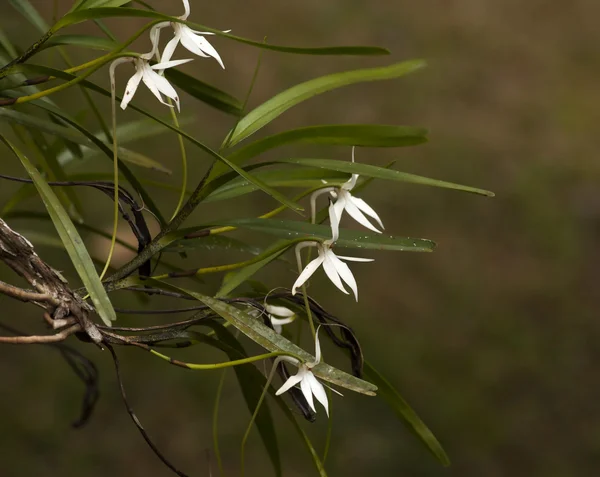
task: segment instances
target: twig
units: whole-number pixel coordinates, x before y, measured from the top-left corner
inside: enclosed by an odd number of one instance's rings
[[[188,477],[187,475],[180,471],[172,464],[167,460],[152,441],[145,430],[129,403],[124,386],[121,375],[119,361],[115,351],[110,344],[106,344],[106,346],[110,352],[114,363],[117,378],[122,398],[127,411],[132,420],[146,442],[155,454],[163,463],[165,465],[176,474],[181,477]]]
[[[42,335],[20,336],[10,337],[0,336],[0,343],[11,344],[44,344],[55,343],[63,341],[73,334],[82,330],[81,326],[78,324],[73,325],[73,326],[53,335]]]

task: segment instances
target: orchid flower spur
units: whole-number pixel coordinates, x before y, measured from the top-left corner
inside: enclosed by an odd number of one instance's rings
[[[303,285],[315,272],[321,264],[327,276],[338,289],[347,294],[349,293],[345,288],[342,280],[350,287],[354,294],[356,301],[358,301],[358,290],[356,281],[349,267],[341,259],[349,261],[364,262],[370,262],[374,259],[356,257],[336,256],[332,249],[332,241],[326,241],[322,243],[318,242],[301,242],[296,247],[296,256],[299,270],[301,271],[299,276],[292,288],[292,294],[296,294],[297,288]],[[300,251],[307,247],[316,247],[319,255],[314,259],[302,270]]]
[[[317,331],[315,341],[315,362],[311,363],[301,363],[294,358],[288,357],[284,360],[298,366],[298,370],[297,374],[289,377],[283,385],[277,390],[276,395],[278,396],[282,394],[298,384],[311,409],[316,412],[313,396],[322,404],[325,409],[327,416],[329,416],[328,399],[323,384],[320,383],[311,371],[313,367],[320,363],[321,359],[321,349]],[[330,388],[333,391],[341,395],[340,393]]]
[[[168,62],[174,54],[176,48],[179,43],[190,52],[198,56],[207,58],[212,57],[219,63],[222,68],[225,68],[222,59],[214,47],[205,39],[203,35],[215,35],[211,32],[204,32],[193,30],[185,24],[174,22],[160,22],[152,28],[151,35],[154,41],[158,42],[160,30],[170,25],[174,31],[174,36],[166,45],[161,57],[163,62]],[[190,7],[189,0],[183,0],[184,10],[184,14],[178,18],[186,21],[190,14]]]
[[[128,62],[133,62],[136,70],[134,74],[127,83],[120,107],[124,110],[132,99],[141,81],[143,81],[148,88],[161,103],[171,107],[173,107],[162,98],[162,94],[174,101],[178,111],[180,110],[180,105],[179,98],[176,91],[166,78],[165,78],[155,70],[161,71],[192,61],[191,59],[175,60],[162,62],[152,65],[149,62],[154,55],[155,51],[136,57],[118,58],[110,64],[110,73],[111,87],[114,92],[115,84],[115,68],[120,64]]]
[[[371,230],[378,233],[382,233],[382,231],[376,228],[365,215],[365,214],[375,220],[383,230],[384,228],[382,222],[377,213],[363,200],[352,195],[351,191],[356,185],[359,174],[352,174],[350,179],[339,187],[329,187],[321,189],[312,194],[311,201],[312,219],[314,224],[316,213],[316,201],[317,197],[327,192],[335,201],[330,204],[329,210],[329,214],[334,243],[339,237],[339,226],[344,210],[353,218],[362,225]],[[354,146],[352,149],[352,163],[354,160]]]
[[[281,334],[283,325],[291,323],[296,319],[296,314],[291,310],[285,307],[281,306],[270,305],[265,302],[264,306],[274,330],[276,333]]]

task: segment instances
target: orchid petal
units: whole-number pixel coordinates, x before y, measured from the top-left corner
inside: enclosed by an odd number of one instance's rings
[[[181,44],[191,52],[199,56],[206,57],[213,57],[220,64],[222,68],[225,68],[221,58],[216,50],[203,36],[195,34],[187,27],[183,26],[181,33]]]
[[[310,370],[302,382],[302,383],[306,382],[310,387],[311,392],[318,401],[322,404],[325,409],[327,416],[329,416],[328,403],[328,399],[324,387],[317,379]]]
[[[357,197],[351,196],[350,200],[357,208],[374,219],[378,222],[382,229],[385,229],[382,222],[380,218],[373,208],[368,205],[364,200]]]
[[[316,331],[315,340],[315,365],[319,363],[320,363],[322,354],[321,353],[321,349],[319,337],[319,333],[321,325],[320,324]]]
[[[178,96],[175,90],[165,78],[151,69],[148,64],[145,63],[143,73],[142,80],[148,88],[157,98],[162,103],[166,105],[172,106],[162,99],[161,93],[175,101],[178,111],[180,110]]]
[[[175,36],[168,42],[163,51],[161,58],[161,62],[167,62],[171,59],[180,40],[181,35],[176,28],[175,31]]]
[[[329,213],[330,223],[332,231],[332,241],[337,241],[339,237],[339,227],[344,209],[346,205],[346,199],[345,194],[339,194],[336,202],[330,205],[329,209]]]
[[[373,231],[379,233],[383,233],[370,223],[370,222],[361,211],[354,203],[354,197],[350,196],[347,201],[345,205],[345,209],[352,218],[365,227]]]
[[[337,273],[346,284],[351,288],[354,293],[356,301],[358,301],[358,290],[356,281],[348,265],[343,262],[332,252],[328,255]]]
[[[291,317],[287,318],[276,318],[270,315],[269,314],[269,318],[271,322],[274,326],[279,326],[291,323],[296,319],[295,315]]]
[[[339,275],[338,271],[338,267],[336,263],[337,258],[333,252],[329,248],[325,253],[325,258],[323,264],[324,270],[328,277],[336,287],[344,293],[348,295],[348,291],[344,287]],[[339,263],[344,263],[338,260],[337,260]]]
[[[287,307],[272,305],[265,304],[265,308],[268,313],[278,316],[283,317],[290,317],[295,315],[295,312],[287,308]]]
[[[304,269],[300,274],[292,288],[292,294],[295,295],[296,293],[296,289],[304,284],[315,272],[325,259],[323,254],[319,253],[319,256],[311,261]]]
[[[316,380],[313,375],[312,372],[307,370],[306,371],[304,367],[300,370],[304,370],[302,379],[300,383],[301,390],[309,405],[312,410],[316,413],[316,409],[314,405],[313,395],[312,390],[310,378],[311,377]]]
[[[177,60],[161,61],[161,62],[151,66],[152,71],[153,70],[163,70],[184,64],[193,61],[193,59],[179,59],[181,60]]]
[[[130,78],[126,86],[125,91],[120,106],[124,111],[127,106],[132,99],[136,91],[143,76],[143,71],[137,68],[137,63],[136,66],[136,71],[134,75]]]
[[[277,390],[275,394],[278,396],[284,393],[299,383],[303,378],[300,371],[301,367],[297,374],[289,377],[283,385]]]
[[[336,255],[337,258],[349,261],[360,262],[371,262],[375,260],[370,258],[356,257],[352,257]]]

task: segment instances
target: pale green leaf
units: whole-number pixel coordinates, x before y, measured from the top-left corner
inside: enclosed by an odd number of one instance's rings
[[[229,138],[228,145],[232,146],[253,134],[292,107],[308,99],[331,90],[357,83],[397,78],[417,70],[425,66],[425,62],[421,60],[411,60],[383,67],[362,69],[332,74],[314,79],[294,86],[274,96],[250,112],[240,120]]]
[[[11,150],[17,156],[32,179],[39,193],[70,258],[94,304],[97,312],[107,326],[111,326],[111,322],[116,320],[116,314],[94,266],[91,258],[83,242],[70,218],[54,193],[32,163],[4,137],[0,135],[0,138]]]

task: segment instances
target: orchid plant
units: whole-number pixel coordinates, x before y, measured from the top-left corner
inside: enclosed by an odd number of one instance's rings
[[[420,60],[330,74],[293,86],[248,111],[244,102],[182,69],[194,60],[224,67],[236,60],[221,57],[217,49],[224,41],[283,54],[372,56],[390,53],[384,48],[367,46],[291,47],[256,41],[193,22],[192,9],[201,3],[182,0],[183,12],[158,12],[145,3],[120,0],[78,0],[50,27],[27,0],[9,2],[44,32],[29,48],[17,49],[0,31],[0,118],[12,128],[0,134],[0,139],[25,170],[18,178],[0,170],[0,182],[34,183],[9,196],[0,188],[0,200],[4,200],[0,223],[0,259],[29,282],[31,289],[19,291],[0,282],[0,293],[46,308],[43,317],[56,334],[47,336],[0,337],[0,343],[56,343],[74,339],[109,350],[120,378],[116,348],[126,345],[178,366],[199,371],[234,367],[252,417],[240,450],[255,423],[277,475],[283,475],[270,406],[278,406],[294,426],[321,476],[327,475],[324,464],[290,407],[312,422],[317,417],[316,398],[328,417],[333,406],[347,405],[328,396],[326,387],[382,397],[443,464],[449,461],[440,444],[390,383],[366,361],[357,337],[347,321],[315,300],[330,293],[329,286],[312,280],[320,266],[336,288],[358,301],[358,282],[346,262],[373,262],[373,258],[339,255],[337,250],[430,252],[436,245],[430,240],[386,235],[380,214],[360,197],[374,180],[426,185],[490,196],[492,192],[399,171],[355,159],[356,147],[402,147],[425,142],[427,133],[423,128],[372,124],[337,124],[313,125],[254,140],[249,138],[299,103],[326,92],[349,84],[398,78],[424,67]],[[44,220],[51,221],[60,239],[59,253],[67,253],[72,267],[55,276],[55,267],[39,264],[61,293],[50,293],[38,276],[16,263],[21,256],[33,264],[45,258],[33,248],[43,244],[57,244],[40,233],[31,233],[31,240],[9,227],[14,219],[32,220],[29,231]],[[156,173],[170,173],[171,165],[128,143],[170,133],[180,141],[182,186],[173,186],[168,175],[156,182]],[[195,118],[179,117],[180,110],[192,112],[196,100],[231,116],[231,128],[223,133],[220,150],[211,148],[202,128],[182,128]],[[191,216],[195,210],[222,201],[249,200],[253,192],[269,196],[278,205],[269,211],[240,217],[237,207],[227,207],[228,214],[207,221]],[[83,186],[98,190],[112,200],[113,225],[109,255],[101,257],[86,237],[107,235],[98,221],[97,209],[109,203],[87,203],[78,194]],[[326,147],[343,145],[352,160],[279,158],[267,161],[261,157],[264,152],[307,142],[319,144],[326,155],[332,152]],[[186,363],[157,351],[162,347],[191,347],[205,344],[221,349],[229,359],[220,363]],[[164,314],[191,313],[188,317],[153,326],[116,327],[112,324],[124,314],[156,313],[159,308]],[[126,40],[119,41],[103,22],[104,18],[148,19],[148,23]],[[271,273],[263,282],[256,278],[258,271],[284,263],[294,251],[298,269],[281,280]],[[189,189],[186,144],[193,148],[205,165],[204,175]],[[65,50],[80,46],[107,51],[84,64],[72,64]],[[271,246],[257,247],[230,236],[237,230],[277,237]],[[328,356],[338,348],[350,359],[346,370],[324,362],[319,334],[327,340]],[[121,383],[122,395],[133,421],[162,462],[179,475],[184,475],[152,443],[131,408]],[[135,70],[118,98],[116,67],[130,62]],[[81,23],[97,26],[105,36],[62,34]],[[119,291],[144,298],[136,308],[119,308]],[[135,96],[142,82],[160,103],[143,108],[143,98]],[[85,106],[55,93],[76,88],[84,90]],[[19,205],[34,195],[41,197],[44,209],[35,213]],[[10,230],[23,239],[21,252],[11,252],[6,237]],[[164,197],[176,188],[180,201],[168,217]],[[54,65],[54,57],[37,57],[42,50],[57,49],[68,67]],[[91,416],[95,400],[86,395],[80,426]],[[107,92],[91,74],[101,70],[108,74],[111,89]],[[150,42],[150,51],[142,54],[128,50],[135,40]],[[116,263],[114,251],[129,250],[135,255],[124,263]],[[110,100],[112,129],[98,105]],[[266,350],[262,354],[248,355],[246,348],[250,341]],[[345,213],[365,229],[343,228]],[[170,309],[155,305],[169,298],[182,304]],[[119,222],[130,229],[136,243],[120,233]],[[176,59],[179,45],[195,58]],[[202,253],[224,263],[207,267]],[[244,260],[232,263],[230,251],[246,254]],[[96,384],[93,378],[78,372],[90,390]],[[278,218],[283,211],[297,212],[296,220]],[[113,171],[107,174],[101,158],[112,161]],[[270,369],[247,365],[260,361],[271,363]],[[323,195],[330,201],[319,211],[317,204]],[[221,472],[223,468],[218,446],[214,449]],[[302,192],[294,197],[285,191],[300,187]],[[145,117],[127,123],[130,113]],[[387,216],[388,230],[398,228]],[[116,112],[115,104],[133,111]],[[149,192],[158,187],[170,192]],[[298,369],[290,375],[288,365]],[[203,115],[201,125],[211,120]],[[163,120],[164,110],[172,116]]]

